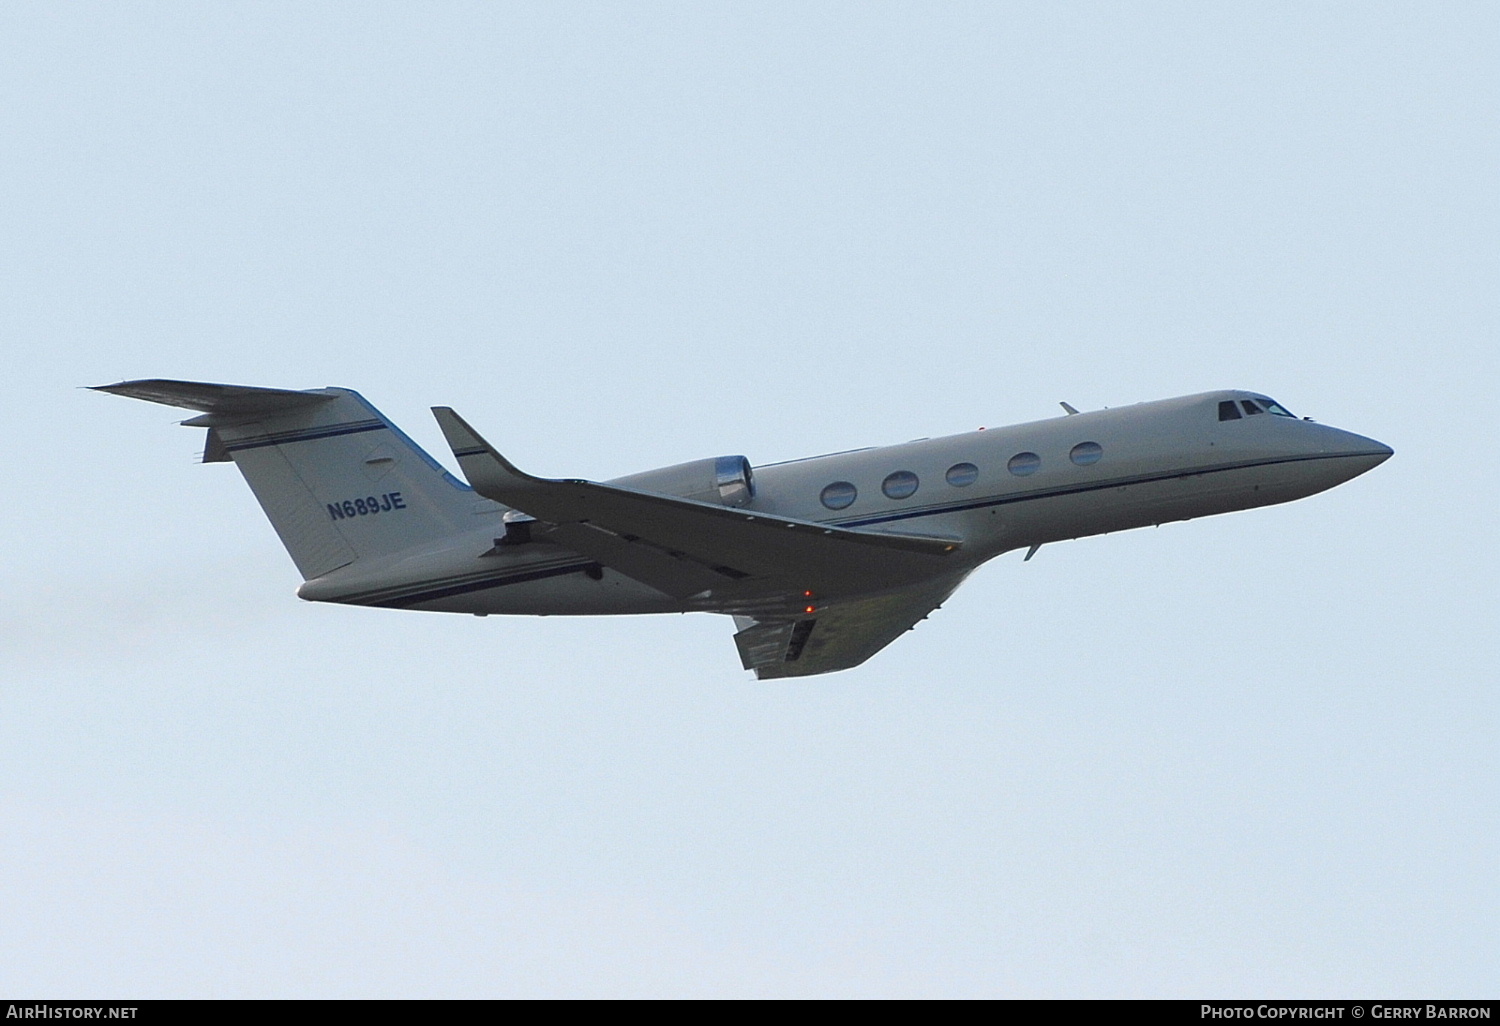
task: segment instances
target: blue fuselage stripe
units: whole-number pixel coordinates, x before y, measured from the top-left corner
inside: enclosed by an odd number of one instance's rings
[[[546,568],[517,571],[506,575],[442,587],[377,601],[368,601],[361,604],[379,607],[398,608],[468,593],[581,572],[594,565],[594,561],[586,560]],[[343,599],[342,601],[359,601],[355,599]]]

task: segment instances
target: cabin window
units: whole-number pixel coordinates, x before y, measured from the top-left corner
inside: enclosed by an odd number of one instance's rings
[[[1099,443],[1088,441],[1074,446],[1070,452],[1069,457],[1074,464],[1080,466],[1089,466],[1098,462],[1102,457],[1102,448]]]
[[[844,509],[851,505],[857,498],[857,490],[854,484],[846,481],[839,481],[828,485],[821,491],[820,500],[825,507],[834,510]]]
[[[887,476],[882,484],[882,491],[890,499],[903,499],[909,497],[916,492],[919,486],[919,479],[915,473],[908,471],[897,471]]]
[[[1241,405],[1247,415],[1256,415],[1264,412],[1257,404],[1249,400],[1241,400]]]
[[[1030,452],[1022,452],[1011,457],[1006,466],[1009,472],[1018,476],[1027,476],[1037,471],[1041,464],[1041,459],[1037,454]]]
[[[1228,400],[1219,402],[1219,419],[1221,422],[1230,420],[1241,419],[1242,416],[1233,400]]]
[[[965,487],[974,483],[977,479],[979,471],[976,465],[966,462],[962,462],[950,467],[945,475],[947,483],[954,487]]]

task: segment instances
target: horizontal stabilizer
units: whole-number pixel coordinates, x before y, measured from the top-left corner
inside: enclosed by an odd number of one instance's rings
[[[93,386],[92,390],[213,414],[242,415],[258,415],[316,405],[332,400],[334,395],[293,390],[160,379],[143,379],[102,386]]]

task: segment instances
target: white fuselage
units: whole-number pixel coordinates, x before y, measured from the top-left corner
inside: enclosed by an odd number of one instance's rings
[[[1377,441],[1324,425],[1269,413],[1219,420],[1221,404],[1258,399],[1254,392],[1223,391],[763,466],[754,469],[754,494],[740,508],[846,527],[954,539],[962,545],[945,573],[963,575],[990,558],[1017,548],[1291,501],[1331,488],[1380,464],[1392,451]],[[471,532],[381,561],[363,561],[304,584],[298,594],[307,599],[448,612],[550,615],[752,610],[766,598],[730,588],[680,601],[546,541],[497,547],[504,507],[482,508]],[[832,509],[821,498],[830,485],[852,485],[853,501]],[[831,497],[836,504],[852,490],[840,486]],[[893,485],[894,499],[881,486],[894,474]]]

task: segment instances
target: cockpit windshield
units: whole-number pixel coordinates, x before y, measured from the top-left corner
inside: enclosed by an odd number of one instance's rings
[[[1244,417],[1268,413],[1278,416],[1295,419],[1294,415],[1274,401],[1264,397],[1257,397],[1256,399],[1226,400],[1219,403],[1219,421],[1238,420]]]
[[[1257,402],[1268,412],[1274,415],[1291,418],[1295,419],[1294,415],[1279,404],[1274,401],[1264,397],[1258,397]]]

